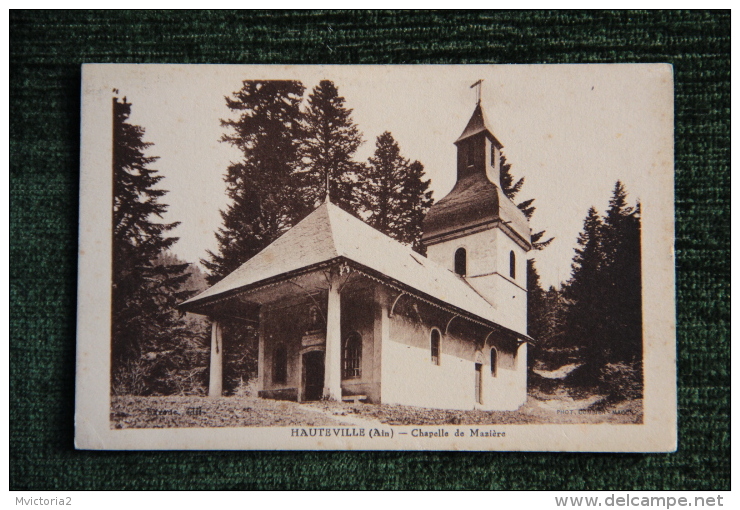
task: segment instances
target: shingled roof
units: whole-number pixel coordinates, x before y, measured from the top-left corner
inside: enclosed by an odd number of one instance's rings
[[[458,139],[453,143],[457,144],[463,140],[471,137],[480,133],[486,133],[494,142],[494,143],[500,147],[502,146],[500,142],[494,136],[489,123],[480,103],[478,103],[467,125]]]
[[[279,276],[341,258],[398,283],[419,294],[450,305],[489,322],[498,323],[496,309],[470,286],[464,279],[373,228],[330,203],[325,203],[267,247],[218,283],[182,304],[183,310],[207,302],[242,288],[252,288],[267,280],[272,281]]]
[[[460,172],[458,158],[458,179],[452,190],[430,208],[424,220],[423,231],[423,242],[432,244],[451,235],[488,225],[498,221],[505,232],[527,250],[531,247],[531,235],[527,218],[509,198],[505,196],[499,182],[499,176],[490,177],[486,167],[487,163],[481,164],[481,161],[488,161],[488,149],[483,141],[482,134],[500,149],[502,146],[491,131],[482,106],[478,103],[462,134],[455,142],[459,151],[477,151],[483,154],[472,171]]]
[[[466,228],[499,220],[507,224],[526,244],[530,243],[530,231],[526,217],[516,206],[513,202],[506,197],[500,187],[491,182],[484,173],[470,175],[457,181],[451,192],[432,206],[424,220],[424,232],[423,239],[427,240],[438,235],[450,233],[450,225],[455,225],[460,229]]]

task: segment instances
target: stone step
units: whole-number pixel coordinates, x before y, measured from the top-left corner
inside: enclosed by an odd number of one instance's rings
[[[342,397],[342,401],[345,402],[349,402],[354,403],[363,402],[367,400],[367,396],[365,395],[346,395]]]

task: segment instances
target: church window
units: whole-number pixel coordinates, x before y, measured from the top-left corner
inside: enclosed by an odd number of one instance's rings
[[[460,248],[455,251],[454,261],[455,273],[456,273],[462,276],[466,276],[467,268],[467,259],[466,252],[465,248]]]
[[[473,146],[469,144],[466,150],[467,164],[469,166],[473,166],[474,164],[474,153]]]
[[[358,332],[352,332],[347,338],[344,345],[342,366],[343,368],[343,379],[358,378],[361,376],[362,339]]]
[[[490,353],[490,357],[491,375],[494,377],[498,376],[497,375],[497,370],[498,354],[496,349],[492,347]]]
[[[438,329],[433,329],[431,333],[431,359],[432,363],[436,365],[440,365],[440,347],[441,335]]]
[[[510,276],[512,279],[516,279],[516,257],[514,252],[510,250]]]
[[[273,383],[280,384],[285,384],[287,381],[287,348],[283,345],[278,345],[275,349],[273,355],[273,371],[272,375]]]

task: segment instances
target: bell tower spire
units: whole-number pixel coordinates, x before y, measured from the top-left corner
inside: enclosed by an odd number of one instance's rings
[[[424,220],[422,241],[427,250],[427,257],[461,276],[501,314],[500,322],[518,331],[526,331],[527,315],[526,252],[531,249],[530,229],[526,216],[503,192],[500,175],[502,145],[493,133],[483,110],[480,91],[483,80],[479,80],[470,87],[476,89],[476,106],[464,130],[455,142],[457,149],[457,177],[455,185],[449,193],[430,208]]]
[[[482,80],[480,80],[470,87],[478,86],[478,101],[471,117],[463,132],[455,142],[457,149],[457,181],[474,174],[485,174],[493,184],[500,186],[500,151],[503,146],[493,134],[480,101],[480,87]]]

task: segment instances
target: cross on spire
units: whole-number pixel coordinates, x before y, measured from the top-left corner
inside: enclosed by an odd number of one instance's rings
[[[481,102],[481,90],[483,79],[479,79],[473,84],[469,87],[472,88],[477,87],[476,94],[476,105],[480,104]]]

